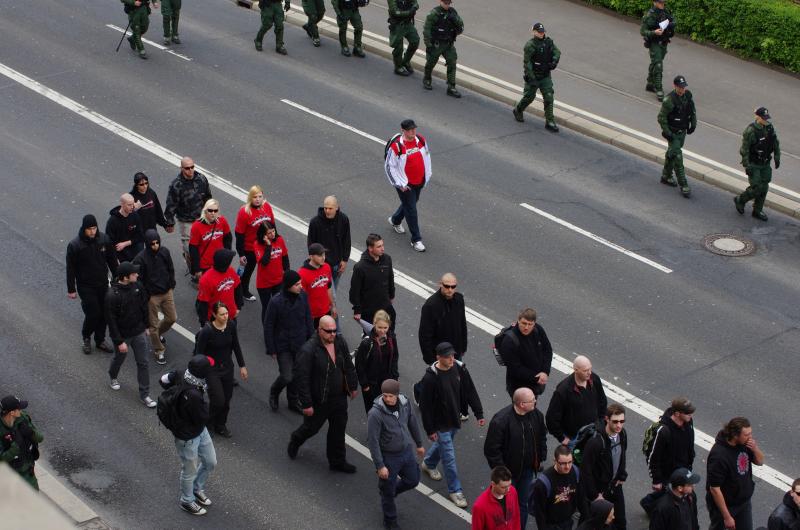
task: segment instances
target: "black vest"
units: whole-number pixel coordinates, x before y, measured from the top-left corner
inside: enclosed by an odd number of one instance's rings
[[[549,38],[541,39],[534,39],[535,45],[534,52],[531,57],[531,68],[536,75],[543,77],[549,74],[550,70],[549,66],[553,61],[553,49],[552,42]]]
[[[450,12],[440,13],[438,18],[433,25],[432,32],[432,41],[446,42],[449,43],[454,41],[457,34],[457,27],[453,20],[454,16]]]
[[[654,30],[659,28],[659,23],[668,20],[669,24],[660,36],[653,36],[650,40],[658,42],[668,43],[675,33],[674,29],[675,25],[674,17],[665,10],[659,10],[653,7],[648,12],[649,17],[654,15],[656,25],[647,29]]]
[[[356,0],[339,0],[339,5],[340,9],[345,10],[356,10],[358,7]]]
[[[757,164],[765,164],[769,162],[774,149],[775,134],[772,125],[768,125],[760,132],[754,127],[753,129],[756,135],[756,141],[750,144],[749,157],[750,161]]]
[[[681,98],[674,91],[670,95],[673,104],[673,108],[667,117],[668,126],[674,130],[686,130],[689,128],[691,119],[693,106],[691,93],[688,90],[686,93],[687,97],[685,104],[681,102]]]

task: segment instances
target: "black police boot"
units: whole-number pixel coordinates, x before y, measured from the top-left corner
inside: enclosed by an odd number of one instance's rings
[[[432,90],[432,82],[430,78],[424,78],[423,81],[423,88],[427,90]]]
[[[523,112],[518,109],[517,107],[513,107],[512,112],[514,117],[517,122],[525,122]]]
[[[302,25],[302,29],[306,32],[309,38],[313,38],[313,36],[309,27],[307,23]]]
[[[344,56],[349,57],[352,55],[350,50],[349,47],[345,46],[342,46],[341,50],[341,54]]]
[[[672,176],[666,176],[662,175],[660,182],[665,185],[672,187],[676,187],[677,183],[676,182]]]
[[[397,75],[402,76],[410,76],[411,74],[404,66],[400,66],[400,67],[394,69],[394,73]]]
[[[690,198],[691,192],[689,185],[683,184],[680,189],[681,193],[684,198]]]
[[[285,47],[286,46],[281,45],[281,46],[276,47],[276,53],[283,55],[287,55],[288,53]]]
[[[762,211],[756,212],[754,211],[751,216],[762,221],[766,221],[768,220],[768,216]]]
[[[361,58],[365,58],[366,56],[361,47],[354,47],[352,52],[353,56],[355,56]]]
[[[255,48],[258,51],[262,51],[263,47],[262,46],[262,42],[258,41],[259,40],[254,40]]]
[[[456,86],[449,86],[447,89],[446,94],[449,96],[456,98],[460,98],[462,97],[460,92],[454,87]]]
[[[554,133],[558,133],[559,132],[559,128],[558,127],[554,121],[547,121],[545,127],[546,129]]]
[[[647,83],[645,89],[648,92],[656,92],[655,88],[651,83]]]
[[[745,210],[744,205],[745,204],[741,203],[738,196],[735,196],[733,200],[737,211],[740,215],[743,215]]]

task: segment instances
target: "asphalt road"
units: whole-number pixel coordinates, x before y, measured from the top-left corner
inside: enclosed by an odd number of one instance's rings
[[[356,247],[371,230],[383,233],[396,268],[431,286],[445,270],[454,270],[470,307],[499,322],[509,322],[521,307],[534,306],[560,355],[589,354],[600,376],[659,406],[681,393],[698,403],[697,427],[710,433],[734,414],[750,416],[769,465],[793,477],[800,475],[800,465],[784,437],[797,428],[798,274],[798,222],[774,214],[767,225],[735,214],[725,193],[698,183],[690,201],[658,183],[659,167],[565,130],[559,137],[507,120],[507,110],[477,95],[459,101],[422,90],[416,80],[398,80],[383,59],[343,59],[333,41],[312,49],[301,29],[287,28],[288,58],[251,49],[253,15],[209,0],[197,1],[195,11],[182,19],[185,60],[150,48],[151,60],[142,62],[125,49],[112,53],[120,34],[104,26],[122,20],[119,6],[94,1],[45,4],[50,17],[43,18],[14,4],[4,11],[0,30],[9,44],[0,49],[0,62],[26,75],[244,187],[261,183],[271,203],[303,218],[312,217],[323,195],[335,193],[351,219]],[[47,459],[99,513],[121,528],[201,527],[374,528],[380,523],[380,509],[370,462],[352,451],[348,453],[360,472],[353,476],[332,475],[325,466],[323,436],[311,440],[294,463],[285,456],[285,442],[300,418],[285,411],[270,413],[265,402],[276,368],[263,354],[257,304],[249,304],[240,318],[251,381],[237,389],[229,422],[235,438],[216,442],[220,464],[208,488],[216,503],[209,517],[191,519],[176,508],[177,462],[170,436],[137,400],[131,360],[122,368],[122,391],[114,393],[106,387],[109,356],[80,354],[80,308],[65,297],[63,255],[85,212],[95,213],[102,222],[137,170],[146,172],[162,198],[177,168],[4,77],[0,83],[0,161],[2,186],[0,286],[3,290],[0,347],[7,366],[0,375],[0,387],[30,398],[35,419],[45,428]],[[398,200],[382,176],[381,145],[284,104],[287,98],[381,138],[390,136],[402,118],[414,116],[433,151],[434,179],[422,195],[421,215],[426,254],[413,253],[406,238],[392,234],[385,220]],[[503,372],[489,355],[490,335],[471,327],[468,364],[478,385],[487,417],[506,404]],[[420,297],[401,289],[397,298],[402,380],[407,389],[424,369],[415,346]],[[488,472],[482,453],[482,430],[470,421],[457,439],[458,459],[467,497],[472,501],[486,485]],[[424,528],[463,528],[464,522],[416,492],[400,497],[401,522]],[[638,448],[647,422],[631,413],[628,493],[631,528],[645,526],[635,499],[648,488],[646,472]],[[518,206],[524,201],[673,269],[669,275],[611,250]],[[703,235],[725,231],[754,239],[759,249],[751,258],[730,259],[712,255],[699,246]],[[182,279],[176,292],[180,324],[195,332],[192,289]],[[782,496],[777,489],[759,480],[754,503],[760,523]],[[184,368],[192,345],[176,333],[169,333],[168,368]],[[351,404],[348,433],[357,441],[366,438],[360,397]],[[282,226],[294,267],[303,260],[304,235]],[[232,220],[239,202],[219,192],[223,212]],[[345,336],[355,344],[357,327],[348,323]],[[167,246],[178,256],[177,237],[165,237]],[[158,37],[160,28],[155,16],[150,37]],[[696,469],[705,474],[700,450]],[[338,289],[346,295],[349,274]],[[152,365],[152,385],[161,371]]]

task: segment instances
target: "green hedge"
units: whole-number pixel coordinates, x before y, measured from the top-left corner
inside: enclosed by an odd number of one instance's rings
[[[677,32],[687,35],[693,40],[701,42],[707,41],[735,51],[742,55],[781,66],[800,73],[800,5],[793,4],[788,0],[667,0],[667,8],[675,15],[677,22]],[[583,0],[588,3],[609,8],[623,14],[640,18],[652,5],[652,0]]]

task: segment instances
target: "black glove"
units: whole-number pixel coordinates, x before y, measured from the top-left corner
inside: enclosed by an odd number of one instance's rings
[[[752,177],[752,170],[749,165],[745,168],[745,172],[748,177]]]
[[[696,128],[696,126],[690,126],[687,131],[687,134],[691,135],[694,132]]]
[[[673,134],[670,132],[668,132],[662,131],[662,137],[666,139],[667,141],[671,141],[673,138]]]
[[[28,440],[32,440],[34,435],[33,431],[27,422],[23,421],[17,425],[17,430],[24,438]]]
[[[550,70],[554,70],[557,68],[558,64],[558,62],[556,61],[554,62],[550,62],[548,66]]]
[[[774,166],[776,170],[780,167],[780,160],[776,158]]]
[[[286,12],[290,11],[290,2],[287,0],[284,3],[284,11]]]
[[[524,82],[529,84],[530,82],[531,84],[531,78],[526,73],[523,77]]]

